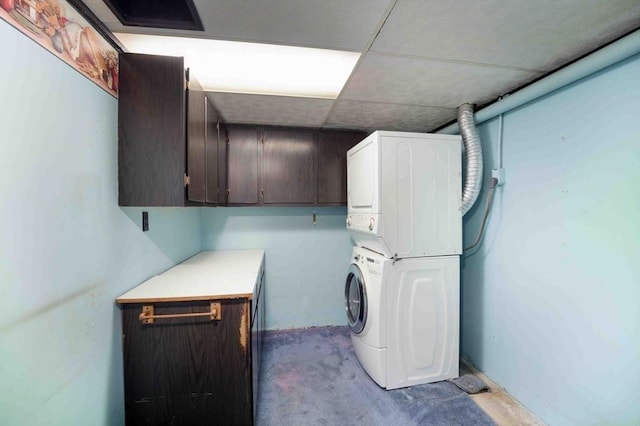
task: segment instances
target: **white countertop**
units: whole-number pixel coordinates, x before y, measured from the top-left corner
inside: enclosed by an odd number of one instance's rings
[[[127,303],[158,302],[221,299],[244,297],[251,299],[258,276],[261,272],[264,255],[264,249],[250,250],[203,251],[161,274],[154,276],[115,299],[117,303]]]

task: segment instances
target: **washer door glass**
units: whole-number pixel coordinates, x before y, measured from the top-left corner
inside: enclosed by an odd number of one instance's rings
[[[365,284],[361,271],[357,265],[351,263],[345,285],[345,307],[349,325],[352,332],[358,334],[364,329],[367,317],[367,302]]]

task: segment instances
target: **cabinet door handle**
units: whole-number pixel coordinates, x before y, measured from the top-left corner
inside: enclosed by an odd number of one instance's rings
[[[209,316],[211,320],[221,320],[221,302],[210,302],[210,312],[202,312],[178,314],[172,314],[154,315],[154,305],[143,305],[142,311],[139,317],[143,324],[153,324],[155,319],[174,318],[201,317]]]

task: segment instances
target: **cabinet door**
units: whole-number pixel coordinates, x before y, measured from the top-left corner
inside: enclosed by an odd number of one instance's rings
[[[229,188],[228,181],[228,146],[226,139],[227,132],[225,123],[219,119],[217,132],[218,134],[218,185],[219,189],[218,198],[218,205],[225,205],[227,202],[226,189]]]
[[[347,200],[346,189],[346,152],[365,137],[367,133],[361,132],[329,131],[323,131],[318,133],[317,151],[318,179],[318,204],[346,204]]]
[[[204,92],[201,86],[193,74],[188,71],[187,110],[187,172],[190,181],[187,187],[187,198],[191,201],[204,202],[206,197],[205,180],[206,163],[205,142],[205,104],[206,100]]]
[[[138,317],[142,308],[141,304],[123,304],[123,335],[125,414],[126,425],[224,425],[237,424],[248,425],[252,423],[252,408],[249,327],[250,308],[248,298],[221,300],[221,321],[212,321],[207,317],[172,318],[156,319],[154,324],[142,324]],[[210,309],[208,301],[154,303],[154,315],[183,314],[193,312],[206,312]]]
[[[210,204],[217,205],[220,199],[220,168],[219,170],[220,145],[224,145],[224,143],[220,144],[220,138],[219,127],[220,129],[219,117],[210,100],[205,95],[205,135],[206,175],[206,197],[205,201]]]
[[[228,179],[227,200],[228,204],[258,204],[258,141],[257,128],[253,126],[231,125],[226,125],[227,143],[228,173]]]
[[[184,67],[183,58],[125,53],[120,55],[118,114],[118,160],[119,206],[182,206],[185,202],[184,176],[186,159],[185,152],[185,112]]]
[[[264,204],[312,204],[315,200],[314,173],[314,130],[296,129],[286,129],[264,128],[262,143],[262,158],[263,162],[262,179],[262,195]]]

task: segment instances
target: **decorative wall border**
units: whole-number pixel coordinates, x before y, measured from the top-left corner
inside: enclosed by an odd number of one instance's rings
[[[123,50],[112,37],[106,36],[109,32],[82,3],[75,0],[0,0],[0,17],[8,23],[84,75],[108,93],[117,98],[119,74],[118,69],[118,54]],[[88,22],[87,17],[93,22]]]

